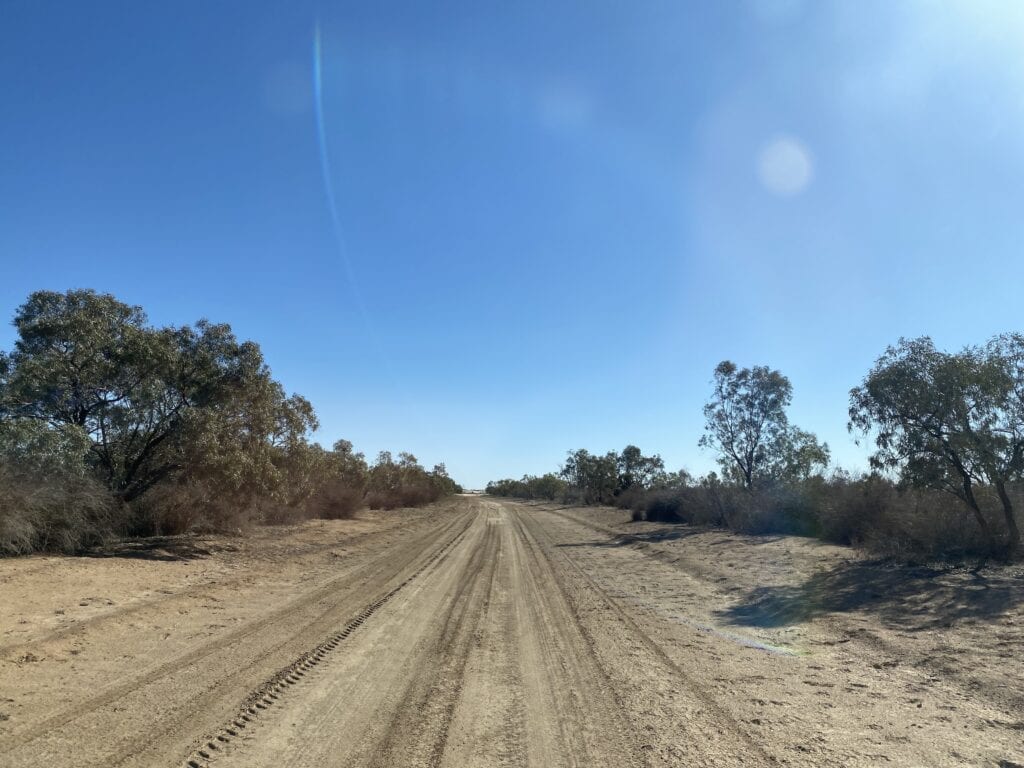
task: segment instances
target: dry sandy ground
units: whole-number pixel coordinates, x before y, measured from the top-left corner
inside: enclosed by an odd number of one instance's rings
[[[426,510],[364,515],[363,519],[259,531],[249,539],[211,538],[142,550],[127,547],[107,558],[30,558],[0,561],[0,765],[5,766],[480,766],[863,766],[1024,765],[1024,577],[1019,569],[988,570],[985,575],[890,568],[860,560],[851,551],[793,538],[751,538],[674,526],[627,523],[620,511],[532,505],[464,496]]]

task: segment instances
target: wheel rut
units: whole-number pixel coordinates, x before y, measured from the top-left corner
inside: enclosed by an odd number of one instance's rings
[[[260,711],[268,706],[263,699],[275,702],[280,693],[275,690],[264,696],[260,685],[249,694],[230,692],[239,682],[258,673],[265,663],[296,645],[305,633],[330,633],[326,641],[296,656],[269,683],[286,687],[300,679],[342,640],[341,633],[351,634],[414,577],[400,575],[412,565],[417,576],[436,562],[466,530],[474,515],[464,510],[421,534],[413,535],[391,550],[352,571],[306,592],[275,613],[230,632],[103,691],[74,706],[43,718],[0,740],[0,754],[8,755],[20,765],[49,765],[75,746],[81,734],[110,729],[105,723],[121,719],[120,712],[140,713],[155,703],[154,716],[136,731],[112,730],[105,744],[90,745],[88,755],[104,755],[103,759],[82,758],[78,765],[128,765],[145,754],[161,753],[156,746],[169,737],[173,745],[185,737],[190,722],[209,722],[233,695],[235,702],[246,700],[246,707],[237,716],[216,718],[227,724],[201,744],[223,744],[234,736],[226,731],[251,727],[241,714],[254,718],[246,709]],[[378,594],[338,631],[329,632],[346,600],[336,601],[333,596],[340,589],[350,592],[362,582]],[[190,698],[161,700],[161,693],[179,690]],[[378,591],[377,584],[386,584],[386,591]],[[150,757],[137,764],[152,765]]]
[[[661,667],[666,675],[677,680],[680,688],[699,703],[703,716],[688,723],[690,731],[700,731],[702,741],[723,740],[735,743],[729,746],[740,748],[738,753],[744,754],[746,764],[772,765],[777,763],[747,732],[739,722],[699,685],[644,631],[633,617],[576,562],[561,549],[539,521],[529,512],[520,518],[527,536],[551,558],[555,552],[562,571],[568,570],[573,575],[557,579],[559,583],[576,582],[599,601],[604,611],[612,613],[620,626],[633,640],[632,647],[642,646],[647,656]],[[592,646],[598,643],[589,630],[584,629]]]
[[[417,578],[443,560],[466,534],[467,524],[438,551],[399,584],[378,599],[369,604],[340,630],[297,658],[290,664],[249,694],[237,713],[184,760],[185,768],[206,768],[214,761],[217,754],[228,746],[247,729],[255,726],[261,714],[281,702],[291,688],[317,669],[321,664],[329,662],[332,655],[354,633],[380,609]]]

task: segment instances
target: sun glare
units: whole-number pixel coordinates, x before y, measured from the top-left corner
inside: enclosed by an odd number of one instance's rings
[[[774,194],[785,197],[795,196],[803,192],[813,179],[814,171],[813,163],[808,150],[798,139],[788,136],[780,136],[773,139],[763,146],[757,159],[757,168],[759,179],[766,189]]]

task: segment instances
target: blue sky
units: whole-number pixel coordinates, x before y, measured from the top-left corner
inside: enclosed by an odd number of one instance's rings
[[[554,469],[570,447],[602,451],[634,443],[694,472],[707,471],[714,459],[697,448],[712,369],[721,359],[778,367],[794,381],[793,421],[827,439],[839,464],[857,467],[865,455],[845,433],[847,394],[889,342],[926,333],[950,348],[1021,327],[1024,218],[1024,5],[1013,2],[825,2],[766,0],[722,2],[162,3],[5,0],[0,11],[0,312],[9,318],[31,290],[91,287],[145,307],[156,324],[184,324],[205,316],[259,342],[278,379],[315,402],[325,444],[344,436],[365,451],[410,450],[428,464],[443,460],[464,484]],[[320,90],[314,87],[314,38],[320,29]],[[11,347],[14,331],[4,325],[0,346]]]

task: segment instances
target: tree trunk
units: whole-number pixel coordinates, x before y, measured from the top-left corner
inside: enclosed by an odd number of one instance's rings
[[[1013,555],[1020,549],[1020,534],[1011,500],[1005,488],[1005,484],[1001,481],[996,481],[995,486],[1003,508],[1005,520],[1007,528],[1007,554]]]
[[[974,494],[972,484],[970,479],[967,475],[963,475],[963,494],[962,498],[971,510],[975,517],[978,523],[990,552],[994,552],[996,548],[995,538],[991,529],[981,510]]]

